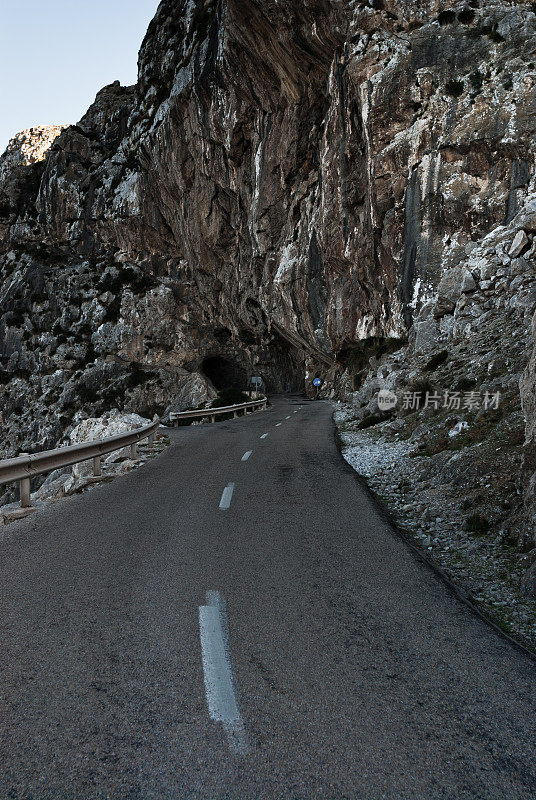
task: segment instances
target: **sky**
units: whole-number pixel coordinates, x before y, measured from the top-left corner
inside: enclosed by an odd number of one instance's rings
[[[137,54],[149,23],[159,6],[157,0],[19,0],[0,0],[0,146],[1,154],[12,135],[32,126],[58,124],[74,124],[81,118],[102,87],[119,79],[123,85],[134,84],[137,74]]]

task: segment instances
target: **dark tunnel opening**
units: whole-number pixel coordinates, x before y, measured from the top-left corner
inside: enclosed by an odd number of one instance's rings
[[[204,374],[212,383],[216,390],[235,389],[244,390],[248,389],[248,379],[245,370],[235,362],[220,356],[213,356],[205,359],[202,364],[202,370]]]

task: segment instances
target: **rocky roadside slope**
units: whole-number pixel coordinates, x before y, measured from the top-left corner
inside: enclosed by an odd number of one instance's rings
[[[365,430],[360,429],[351,406],[338,405],[335,415],[345,459],[365,480],[370,488],[388,511],[400,531],[415,545],[426,552],[494,623],[536,653],[536,607],[533,584],[526,579],[526,571],[533,561],[533,554],[519,549],[502,526],[512,499],[512,492],[491,481],[509,479],[511,473],[490,476],[487,471],[480,472],[487,459],[479,450],[457,441],[452,449],[426,456],[411,437],[411,421],[386,422]],[[508,466],[518,467],[518,458],[508,459]],[[434,423],[428,423],[432,433]]]
[[[536,273],[533,260],[536,247],[536,196],[530,196],[508,225],[499,226],[471,248],[463,262],[445,273],[433,297],[417,314],[406,345],[395,342],[382,354],[360,353],[360,371],[354,375],[354,390],[335,413],[346,459],[364,477],[393,514],[397,522],[418,545],[425,548],[499,625],[536,648],[536,555],[531,502],[534,446],[531,429],[526,426],[527,408],[534,396],[533,369],[529,359],[532,345],[532,322],[536,301]]]
[[[23,510],[18,502],[8,502],[12,491],[10,486],[0,488],[0,527],[14,522],[49,505],[72,495],[88,491],[102,483],[111,481],[115,477],[129,472],[143,465],[163,451],[170,443],[169,437],[160,431],[156,436],[152,446],[145,440],[138,445],[136,458],[132,458],[130,447],[110,453],[101,460],[101,476],[97,477],[93,475],[92,462],[87,461],[53,471],[38,479],[39,486],[31,493],[31,507]],[[142,418],[137,414],[123,414],[117,409],[112,409],[109,413],[100,418],[85,419],[70,432],[69,440],[63,443],[66,446],[104,439],[134,430],[149,424],[150,420]]]

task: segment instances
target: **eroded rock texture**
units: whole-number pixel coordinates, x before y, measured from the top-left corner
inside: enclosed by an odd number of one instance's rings
[[[99,414],[114,406],[146,414],[207,401],[215,393],[211,374],[239,384],[260,373],[271,390],[300,389],[318,373],[336,395],[354,391],[355,355],[380,342],[409,341],[410,352],[433,348],[439,335],[471,336],[464,317],[486,313],[498,332],[511,310],[520,318],[503,328],[530,342],[532,240],[518,240],[515,257],[501,250],[496,260],[525,257],[522,301],[485,297],[485,265],[467,260],[488,234],[512,223],[534,189],[534,140],[536,121],[536,17],[530,3],[317,0],[281,3],[276,0],[162,0],[140,50],[138,85],[126,88],[114,83],[101,91],[82,121],[60,133],[43,162],[22,166],[3,159],[0,169],[1,305],[0,346],[5,452],[53,445],[83,414]],[[485,299],[463,310],[480,289]]]

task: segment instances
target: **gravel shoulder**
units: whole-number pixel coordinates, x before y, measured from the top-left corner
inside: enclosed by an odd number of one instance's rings
[[[344,458],[365,481],[388,511],[402,533],[444,570],[454,583],[464,590],[479,609],[507,633],[536,653],[536,603],[525,597],[522,591],[522,579],[527,566],[527,557],[505,541],[501,531],[473,532],[466,530],[465,507],[467,491],[445,479],[462,470],[464,460],[474,462],[472,453],[465,451],[429,456],[420,454],[414,442],[402,439],[396,425],[388,422],[363,430],[358,429],[352,407],[337,403],[334,418],[339,434]]]

